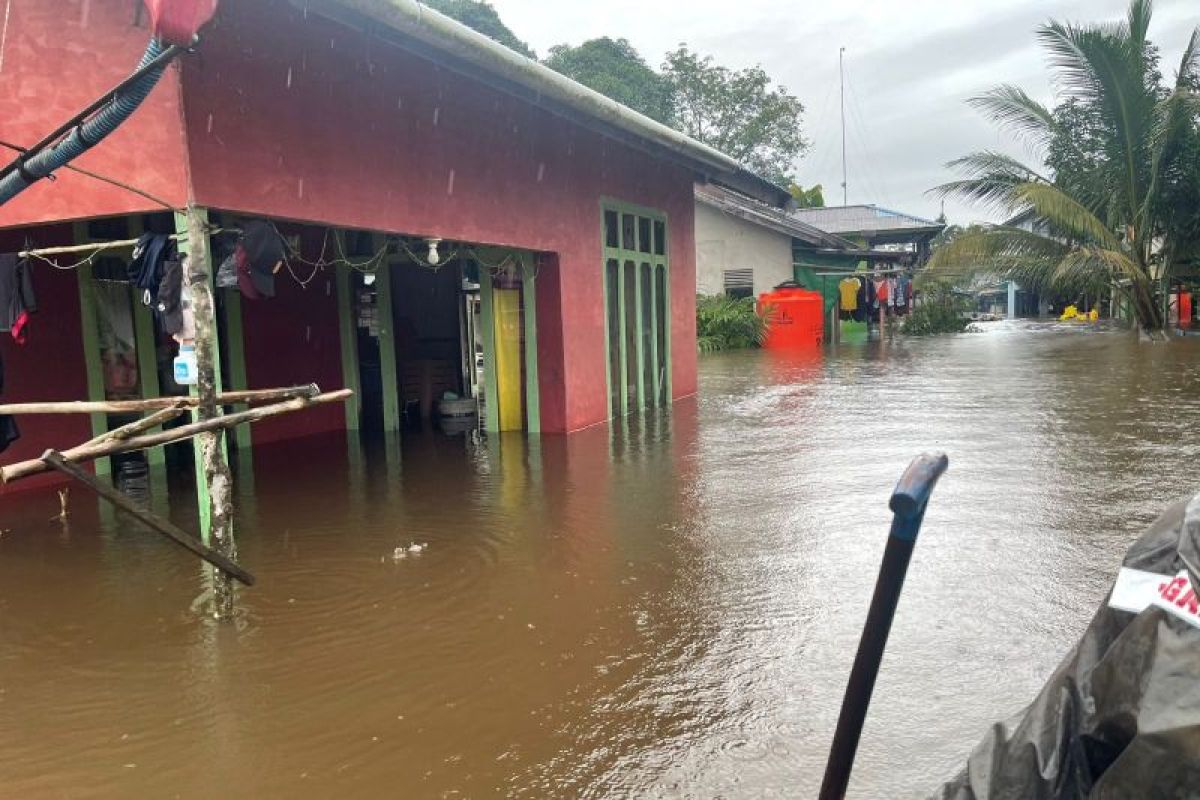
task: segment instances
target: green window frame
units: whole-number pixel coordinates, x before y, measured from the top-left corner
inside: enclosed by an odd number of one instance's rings
[[[670,360],[671,324],[668,216],[662,211],[606,198],[601,201],[601,281],[603,288],[604,306],[607,400],[609,418],[622,417],[643,410],[667,406],[672,396]]]

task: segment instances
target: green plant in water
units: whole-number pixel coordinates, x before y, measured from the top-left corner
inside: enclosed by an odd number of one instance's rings
[[[969,301],[955,292],[952,284],[940,281],[928,284],[922,288],[921,300],[904,319],[900,331],[906,335],[919,336],[966,332],[971,324],[964,314],[969,310]]]
[[[700,351],[705,353],[760,346],[766,338],[767,318],[759,314],[753,298],[735,298],[722,294],[714,296],[697,295],[696,304],[697,328],[697,343]]]

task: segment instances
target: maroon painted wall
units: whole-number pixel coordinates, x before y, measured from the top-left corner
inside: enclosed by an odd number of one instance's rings
[[[86,365],[84,360],[77,274],[73,271],[56,270],[43,263],[34,262],[33,284],[39,311],[31,316],[27,343],[19,346],[9,333],[0,333],[0,357],[4,361],[5,383],[0,403],[57,400],[87,399]],[[74,414],[23,416],[17,420],[23,436],[0,456],[0,463],[6,464],[40,456],[48,447],[65,448],[79,444],[91,437],[90,416]],[[40,246],[53,246],[72,243],[72,232],[70,224],[28,230],[0,232],[0,253],[20,250],[27,234]],[[46,474],[4,488],[6,493],[63,482],[57,475]]]
[[[333,271],[326,269],[303,288],[284,271],[276,276],[276,297],[268,299],[241,301],[248,388],[271,388],[316,382],[325,392],[342,387],[340,339],[336,290]],[[328,404],[254,423],[251,427],[253,443],[257,445],[302,436],[340,430],[345,427],[344,409],[340,404]],[[286,236],[301,234],[301,256],[310,261],[316,262],[321,252],[323,232],[312,228],[280,225],[280,231]],[[301,279],[308,280],[311,269],[295,263],[295,271]]]
[[[142,4],[123,0],[6,0],[7,30],[0,53],[0,139],[23,146],[32,145],[132,73],[149,40],[149,29],[134,25],[136,9]],[[135,186],[180,207],[186,197],[183,139],[180,131],[177,69],[170,69],[133,117],[100,145],[80,158],[75,164]],[[161,211],[161,206],[125,190],[64,169],[54,181],[41,181],[0,209],[0,227],[147,211]],[[1,150],[0,156],[7,164],[8,150]]]
[[[224,0],[216,24],[207,32],[200,57],[187,60],[183,72],[184,108],[195,198],[204,205],[309,222],[519,247],[556,254],[557,265],[538,290],[542,426],[548,432],[574,430],[606,419],[600,205],[603,196],[664,210],[670,218],[673,384],[677,398],[695,391],[693,177],[687,170],[651,157],[363,33],[298,10],[282,0]],[[298,342],[298,365],[314,363]]]

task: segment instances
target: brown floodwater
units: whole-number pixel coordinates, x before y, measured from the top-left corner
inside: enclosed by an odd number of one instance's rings
[[[850,794],[857,798],[922,797],[955,771],[991,721],[1015,712],[1030,699],[1100,603],[1126,546],[1169,500],[1195,487],[1200,423],[1200,338],[1146,346],[1126,335],[1029,324],[999,324],[970,336],[856,345],[796,360],[746,352],[701,359],[701,393],[657,420],[530,442],[505,435],[480,444],[438,436],[409,436],[398,453],[385,447],[349,455],[340,437],[259,450],[239,471],[238,532],[242,561],[260,581],[240,594],[237,623],[218,625],[203,616],[206,576],[194,558],[76,492],[69,526],[49,521],[58,509],[53,492],[0,499],[0,798],[339,798],[814,797],[887,531],[889,490],[911,457],[927,448],[947,451],[952,466],[934,496],[914,557],[862,742]],[[186,491],[175,491],[170,514],[191,527]],[[429,543],[425,552],[396,561],[392,551],[411,542]]]

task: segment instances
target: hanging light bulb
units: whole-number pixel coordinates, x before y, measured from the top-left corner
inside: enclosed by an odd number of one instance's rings
[[[438,238],[428,238],[426,240],[428,247],[427,261],[432,266],[436,266],[440,263],[441,259],[438,249],[439,243],[442,241]]]
[[[363,278],[363,282],[365,286],[370,286],[374,284],[377,276],[373,273],[364,273]]]

